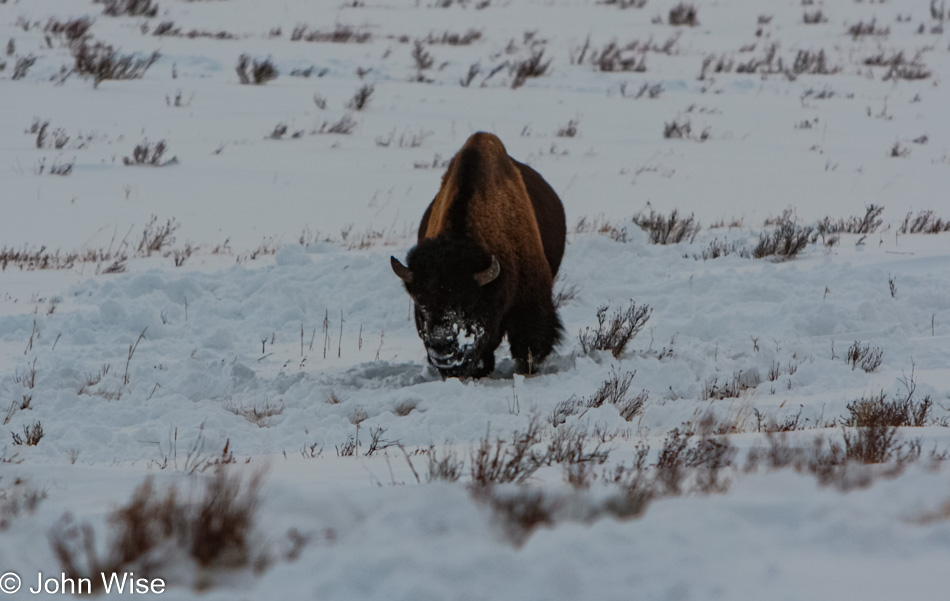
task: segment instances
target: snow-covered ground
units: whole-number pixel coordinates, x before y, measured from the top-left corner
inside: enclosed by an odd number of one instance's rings
[[[581,0],[310,2],[302,0],[159,0],[156,17],[108,16],[92,1],[10,0],[0,6],[0,94],[0,253],[48,256],[49,265],[11,258],[0,275],[0,571],[19,574],[25,600],[39,573],[58,578],[64,567],[52,544],[65,530],[63,516],[91,527],[102,558],[120,510],[149,475],[161,497],[170,486],[196,499],[226,446],[230,473],[264,475],[244,558],[201,567],[176,542],[118,567],[167,582],[166,598],[191,599],[935,599],[944,598],[950,547],[950,482],[928,455],[950,447],[950,236],[900,232],[905,215],[925,210],[950,219],[945,187],[950,178],[950,96],[942,84],[950,62],[942,2],[839,3],[726,1],[696,4],[698,26],[670,26],[672,3],[650,0],[639,8]],[[427,367],[406,294],[389,266],[389,255],[404,257],[448,160],[470,134],[491,130],[559,191],[571,226],[559,284],[576,293],[562,304],[565,339],[537,376],[515,376],[505,343],[492,378],[443,381]],[[748,450],[764,447],[769,423],[792,423],[791,444],[809,448],[818,436],[843,446],[849,402],[878,395],[933,402],[923,426],[898,429],[901,442],[920,441],[921,458],[908,466],[850,466],[829,486],[806,469],[745,470]],[[609,508],[619,488],[605,475],[649,446],[647,465],[656,464],[673,428],[696,429],[707,414],[737,451],[721,491],[708,495],[688,477],[681,494],[661,493],[635,518]],[[571,487],[556,461],[523,481],[479,491],[469,475],[479,443],[522,435],[533,421],[541,426],[536,452],[572,426],[610,453],[589,487]],[[60,72],[73,66],[70,48],[47,25],[92,16],[89,35],[129,53],[162,53],[141,80],[100,82]],[[885,207],[872,233],[823,233],[789,262],[732,255],[702,260],[711,244],[751,249],[783,211],[801,227],[863,215],[871,204]],[[577,333],[595,325],[597,307],[625,308],[632,302],[653,308],[649,320],[624,353],[583,352]],[[704,227],[691,242],[657,246],[629,218],[651,210],[694,215]],[[507,519],[499,499],[544,495],[545,523],[526,533]],[[646,399],[628,421],[611,402],[587,406],[604,381],[623,381],[633,373],[625,399]],[[600,71],[590,61],[610,40],[650,48],[622,52],[646,71]],[[262,85],[242,85],[234,68],[240,55],[273,60],[281,75]],[[165,167],[125,166],[123,159],[143,140],[166,141]],[[431,454],[463,461],[459,481],[426,483]],[[514,88],[511,65],[542,51],[547,71]],[[868,371],[845,360],[857,343],[883,351],[880,365]],[[346,43],[293,41],[293,30],[350,35]],[[823,50],[825,75],[789,71]],[[346,106],[359,88],[374,90],[362,111]],[[346,116],[355,123],[350,134],[319,133]],[[168,235],[151,254],[140,243],[167,228]],[[685,138],[663,136],[673,123],[690,126]],[[737,65],[765,59],[776,43],[772,61],[738,73]],[[36,63],[14,81],[17,62],[32,55]],[[443,34],[469,34],[468,44],[444,44]],[[419,70],[413,52],[431,54],[431,67]],[[865,63],[901,53],[893,68]],[[36,423],[44,433],[34,446],[26,442]],[[67,176],[48,173],[54,165],[72,165]],[[230,38],[187,37],[192,30]]]

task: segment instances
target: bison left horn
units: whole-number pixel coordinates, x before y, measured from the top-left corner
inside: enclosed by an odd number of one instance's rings
[[[397,259],[393,256],[391,256],[391,265],[394,272],[398,277],[408,284],[412,282],[413,276],[411,271]]]
[[[492,261],[490,266],[485,270],[477,273],[473,276],[479,286],[483,286],[495,280],[499,276],[501,268],[496,256],[492,255]]]

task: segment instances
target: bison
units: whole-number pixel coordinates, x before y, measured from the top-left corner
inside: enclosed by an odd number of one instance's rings
[[[534,169],[509,157],[500,139],[489,133],[474,133],[451,161],[442,179],[441,187],[421,219],[416,246],[409,251],[405,265],[392,256],[390,264],[414,302],[416,328],[427,350],[428,360],[444,377],[483,377],[495,370],[494,352],[506,334],[518,373],[532,373],[560,340],[562,328],[552,297],[553,283],[563,256],[566,231],[564,210],[558,195]]]

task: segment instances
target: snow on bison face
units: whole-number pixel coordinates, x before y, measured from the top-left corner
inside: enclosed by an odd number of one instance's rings
[[[496,258],[486,253],[466,253],[461,257],[449,252],[427,253],[427,247],[410,253],[408,268],[393,257],[391,266],[404,283],[415,304],[415,320],[418,333],[425,346],[429,362],[445,377],[481,377],[493,369],[493,352],[500,339],[500,316],[495,306],[498,293],[492,283],[499,277],[501,269]]]

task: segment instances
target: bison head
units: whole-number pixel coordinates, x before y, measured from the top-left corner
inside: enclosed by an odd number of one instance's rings
[[[438,238],[424,241],[409,252],[406,266],[392,256],[391,263],[394,272],[403,280],[406,289],[414,301],[417,331],[426,348],[429,362],[445,377],[481,377],[491,371],[494,361],[485,355],[492,354],[500,338],[500,312],[496,306],[499,298],[497,279],[501,273],[501,267],[496,257],[469,239],[453,240]]]

